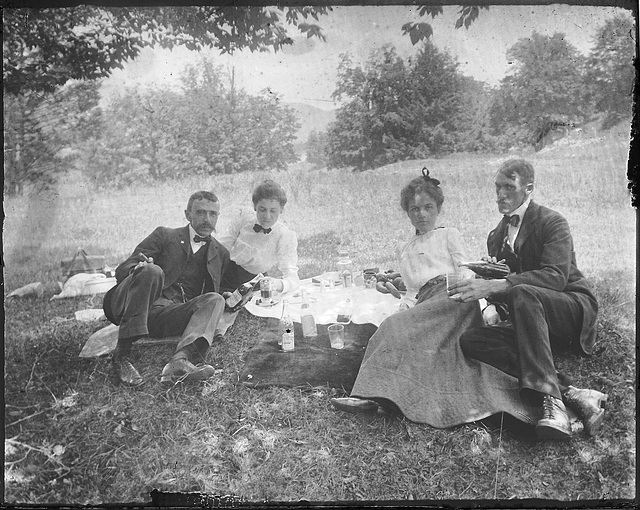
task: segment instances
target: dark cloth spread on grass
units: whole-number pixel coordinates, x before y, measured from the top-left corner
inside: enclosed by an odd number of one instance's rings
[[[272,386],[291,387],[326,386],[344,389],[353,396],[365,398],[384,398],[393,401],[409,420],[441,428],[476,421],[503,411],[523,422],[533,424],[539,419],[537,408],[529,406],[520,398],[518,380],[491,366],[466,358],[460,349],[459,338],[463,331],[482,322],[477,303],[462,304],[447,298],[445,284],[441,283],[429,289],[423,301],[414,307],[387,317],[378,328],[372,324],[348,324],[345,328],[345,349],[337,350],[330,347],[326,325],[318,325],[318,337],[312,340],[302,339],[300,323],[295,323],[296,346],[294,352],[282,352],[277,342],[279,333],[274,329],[265,331],[257,345],[247,352],[239,382],[257,388]]]
[[[303,339],[300,323],[295,323],[295,350],[291,352],[283,352],[278,344],[278,331],[269,329],[263,333],[257,344],[246,353],[244,367],[240,375],[240,382],[250,387],[261,388],[270,386],[293,387],[326,386],[343,389],[350,391],[356,378],[369,339],[378,328],[372,324],[345,324],[345,347],[339,350],[331,348],[327,331],[327,325],[318,325],[318,336],[311,339]]]

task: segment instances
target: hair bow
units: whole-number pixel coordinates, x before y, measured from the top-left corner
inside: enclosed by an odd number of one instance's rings
[[[423,167],[422,172],[423,177],[426,182],[431,182],[436,186],[440,185],[440,181],[434,178],[430,177],[428,168],[426,167],[427,166]],[[426,169],[426,173],[425,175],[425,171]]]

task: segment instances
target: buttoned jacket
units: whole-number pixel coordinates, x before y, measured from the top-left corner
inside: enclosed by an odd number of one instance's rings
[[[189,225],[179,228],[158,227],[136,247],[131,256],[118,266],[116,270],[116,278],[119,284],[129,275],[131,271],[141,260],[139,252],[152,259],[155,264],[162,268],[165,276],[163,290],[171,286],[181,275],[191,250],[189,235]],[[221,280],[229,261],[229,251],[216,240],[212,239],[204,249],[207,249],[207,270],[211,278],[215,292],[219,292]]]
[[[595,342],[597,330],[596,324],[598,305],[588,282],[577,267],[572,237],[568,222],[560,213],[531,201],[524,215],[513,249],[518,258],[519,266],[516,272],[506,278],[512,286],[526,284],[571,294],[580,304],[583,312],[580,346],[584,353],[591,353]],[[488,234],[487,245],[489,255],[500,259],[505,258],[504,251],[504,223],[502,222]]]

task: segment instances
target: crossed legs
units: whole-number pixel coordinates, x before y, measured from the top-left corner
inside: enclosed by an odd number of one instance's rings
[[[530,285],[515,285],[507,293],[507,303],[512,324],[474,328],[464,333],[460,340],[462,350],[466,356],[489,364],[519,379],[523,396],[536,398],[543,407],[543,419],[538,423],[540,437],[558,438],[570,435],[568,421],[562,400],[569,388],[573,391],[577,389],[567,385],[568,381],[559,380],[553,359],[553,352],[566,349],[574,342],[578,342],[581,334],[583,312],[577,301],[569,294]],[[594,410],[601,419],[602,412]]]

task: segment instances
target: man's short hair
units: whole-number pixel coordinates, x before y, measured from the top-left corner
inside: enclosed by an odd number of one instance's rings
[[[283,188],[273,180],[267,179],[259,184],[254,190],[252,196],[252,201],[255,206],[261,200],[265,199],[269,200],[274,199],[278,201],[283,208],[287,202],[287,197]]]
[[[502,173],[511,179],[515,179],[518,174],[521,179],[521,184],[527,184],[534,183],[535,173],[533,166],[527,161],[523,159],[511,159],[504,162],[499,168],[498,172]]]
[[[197,191],[191,195],[188,201],[187,207],[187,211],[190,211],[193,202],[197,200],[207,200],[213,202],[219,202],[218,198],[213,192],[207,191]]]

